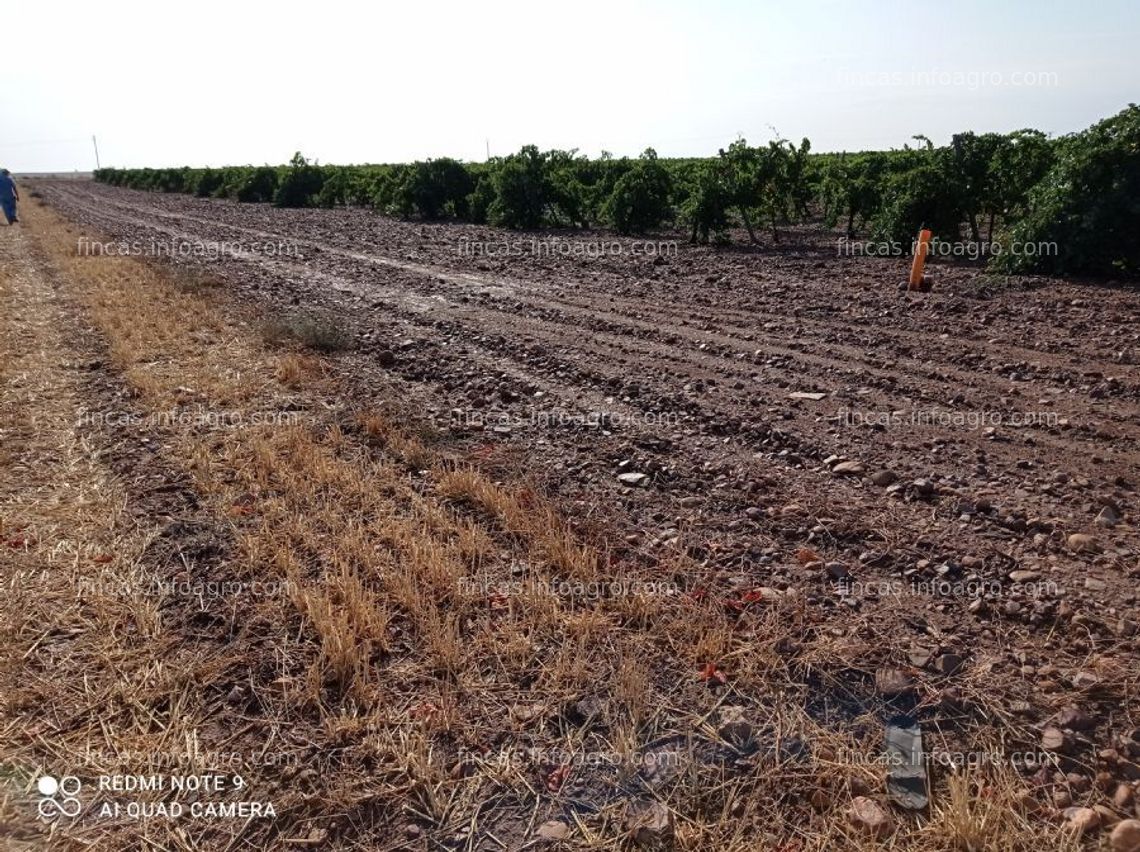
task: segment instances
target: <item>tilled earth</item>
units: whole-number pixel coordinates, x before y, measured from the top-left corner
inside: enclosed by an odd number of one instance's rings
[[[677,234],[675,251],[646,255],[637,241],[592,232],[517,234],[472,225],[403,223],[358,210],[292,210],[124,190],[83,182],[42,182],[37,187],[45,201],[77,223],[77,251],[91,251],[98,234],[135,242],[133,253],[181,239],[191,246],[173,262],[196,268],[272,318],[309,313],[332,319],[352,335],[353,346],[332,359],[362,397],[400,399],[402,412],[435,438],[462,447],[485,466],[527,475],[590,529],[603,531],[615,556],[669,569],[678,555],[702,567],[699,580],[672,575],[689,593],[760,588],[766,596],[797,595],[821,612],[838,636],[864,630],[889,637],[894,662],[932,683],[931,708],[954,708],[957,670],[979,672],[995,685],[985,705],[1038,731],[1068,721],[1082,744],[1064,782],[1077,794],[1140,780],[1140,726],[1135,699],[1140,443],[1140,292],[1113,284],[986,276],[976,265],[934,264],[932,293],[901,292],[907,259],[847,256],[831,233],[793,232],[762,248],[690,246]],[[193,244],[243,244],[237,253],[193,255]]]

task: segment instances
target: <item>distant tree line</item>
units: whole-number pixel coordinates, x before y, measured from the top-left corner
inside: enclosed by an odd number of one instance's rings
[[[587,157],[574,151],[541,151],[534,146],[479,164],[444,158],[394,165],[329,166],[311,163],[299,153],[285,166],[97,170],[96,180],[131,188],[294,207],[366,206],[388,215],[426,220],[451,219],[515,229],[606,226],[626,235],[682,226],[694,242],[727,242],[732,228],[742,228],[750,241],[759,242],[762,232],[778,242],[782,229],[815,220],[850,236],[908,244],[922,225],[944,240],[986,242],[1002,239],[1055,244],[1058,251],[1044,255],[995,255],[990,264],[1003,271],[1101,274],[1140,274],[1140,107],[1134,105],[1082,132],[1054,139],[1029,128],[1007,134],[962,132],[942,147],[919,135],[914,146],[883,152],[812,154],[806,138],[798,146],[780,138],[757,147],[740,138],[711,158],[662,159],[650,148],[637,158]]]

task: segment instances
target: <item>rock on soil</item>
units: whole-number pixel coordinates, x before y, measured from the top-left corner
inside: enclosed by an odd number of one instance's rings
[[[1110,846],[1113,852],[1140,852],[1140,820],[1134,819],[1128,819],[1117,824],[1110,835]]]
[[[1088,730],[1096,726],[1095,720],[1081,709],[1075,706],[1068,706],[1059,711],[1056,717],[1056,724],[1062,728],[1068,728],[1074,730]]]
[[[567,823],[557,820],[554,820],[543,823],[535,832],[535,836],[541,839],[553,841],[567,839],[570,834],[570,827]]]
[[[742,745],[751,740],[753,732],[751,724],[748,720],[743,708],[738,706],[728,706],[721,710],[718,723],[718,732],[721,737],[735,745]]]
[[[1134,793],[1132,789],[1128,784],[1120,783],[1116,789],[1113,798],[1113,805],[1122,811],[1126,811],[1131,804],[1134,798]]]
[[[1081,807],[1066,808],[1065,815],[1069,824],[1078,836],[1095,833],[1100,828],[1101,820],[1100,814],[1091,808]]]
[[[627,809],[626,826],[635,843],[640,847],[653,850],[664,850],[672,847],[673,843],[674,824],[672,812],[664,805],[656,801],[644,803],[631,803]]]
[[[961,656],[951,653],[947,653],[938,657],[935,661],[935,670],[945,676],[950,676],[957,673],[963,664],[963,660]]]
[[[1100,550],[1099,544],[1093,536],[1079,533],[1075,533],[1068,536],[1067,542],[1069,549],[1075,552],[1085,552],[1094,553]]]
[[[926,479],[920,479],[913,480],[912,485],[916,494],[923,498],[928,498],[933,496],[936,492],[936,488],[933,483]]]
[[[1048,727],[1042,732],[1041,743],[1041,747],[1046,751],[1056,753],[1065,753],[1070,750],[1072,743],[1072,738],[1058,727]]]
[[[862,832],[878,839],[884,839],[892,833],[893,827],[891,815],[873,800],[864,796],[858,796],[853,799],[847,813],[849,823]]]
[[[875,678],[876,688],[880,695],[887,697],[895,697],[905,695],[911,692],[914,687],[913,680],[902,669],[892,668],[882,668],[876,671]]]
[[[1112,506],[1105,506],[1095,518],[1095,522],[1099,525],[1105,527],[1113,527],[1117,525],[1121,519],[1119,514]]]
[[[623,484],[632,487],[645,487],[649,484],[650,478],[647,474],[633,472],[619,474],[617,478]]]

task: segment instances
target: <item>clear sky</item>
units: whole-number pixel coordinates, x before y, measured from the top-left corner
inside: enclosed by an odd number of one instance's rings
[[[446,155],[474,161],[513,151],[523,144],[633,155],[650,145],[666,156],[711,154],[740,135],[757,143],[778,134],[794,140],[807,136],[818,151],[898,147],[920,132],[941,143],[957,130],[1006,131],[1029,126],[1057,134],[1078,130],[1140,99],[1140,0],[960,0],[950,3],[843,0],[659,0],[583,0],[559,4],[508,0],[417,2],[165,2],[17,0],[5,7],[0,114],[0,162],[15,171],[90,169],[94,163],[90,135],[97,134],[103,166],[211,165],[284,162],[297,150],[324,163],[391,162]]]

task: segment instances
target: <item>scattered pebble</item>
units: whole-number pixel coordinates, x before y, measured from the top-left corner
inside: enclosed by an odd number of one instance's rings
[[[1134,819],[1126,819],[1117,824],[1110,835],[1110,846],[1113,852],[1140,852],[1140,820]]]
[[[852,801],[847,813],[849,823],[861,831],[877,839],[884,839],[892,833],[893,827],[892,820],[888,812],[870,798],[863,796],[857,796]]]
[[[635,487],[647,487],[651,479],[647,474],[635,472],[626,472],[618,475],[617,480],[626,486]]]
[[[552,820],[546,822],[539,826],[535,832],[535,836],[549,841],[563,840],[569,837],[570,833],[570,826],[566,823],[559,820]]]
[[[916,494],[923,498],[927,498],[933,496],[936,491],[934,484],[928,480],[919,478],[913,481],[912,485]]]
[[[1072,741],[1071,737],[1058,727],[1051,726],[1046,728],[1042,733],[1041,740],[1041,747],[1046,751],[1056,753],[1066,753],[1072,748]]]
[[[1082,807],[1074,807],[1065,809],[1065,815],[1070,825],[1078,836],[1095,833],[1100,828],[1101,822],[1100,814],[1092,808]]]
[[[935,670],[945,676],[949,676],[958,672],[963,663],[962,657],[953,653],[947,653],[938,657],[935,661]]]
[[[910,676],[900,669],[894,668],[883,668],[876,671],[875,680],[877,692],[884,697],[893,697],[907,694],[912,691],[914,685]]]
[[[1102,527],[1113,527],[1117,525],[1121,519],[1119,514],[1112,506],[1105,506],[1095,518],[1095,522]]]
[[[1087,552],[1091,553],[1098,552],[1100,548],[1099,544],[1093,536],[1087,534],[1075,533],[1068,536],[1067,543],[1069,549],[1075,552]]]
[[[1095,727],[1095,720],[1081,709],[1075,706],[1070,706],[1061,710],[1057,715],[1055,720],[1057,725],[1062,728],[1068,728],[1074,730],[1088,730]]]
[[[674,825],[672,812],[664,805],[656,801],[632,803],[628,806],[626,817],[626,827],[636,844],[642,847],[653,849],[671,846],[673,841]]]

